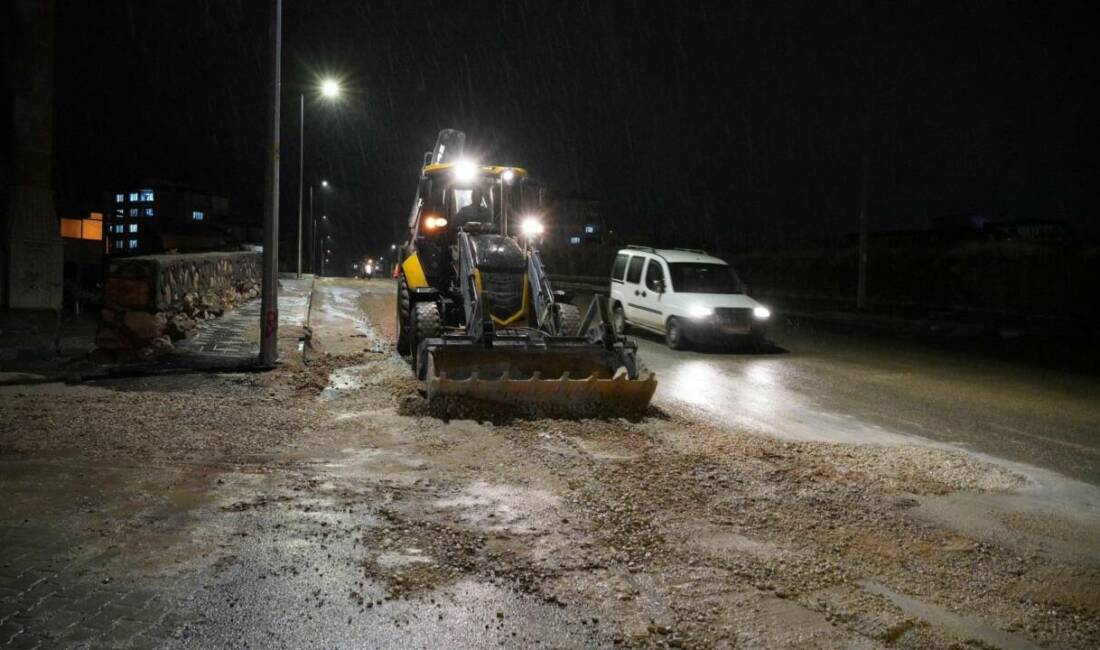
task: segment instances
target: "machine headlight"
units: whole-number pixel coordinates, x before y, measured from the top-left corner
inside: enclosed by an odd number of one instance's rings
[[[689,316],[693,318],[705,318],[714,314],[713,309],[700,305],[692,305],[688,310]]]
[[[769,309],[763,306],[757,306],[753,308],[753,314],[755,318],[762,320],[768,319],[770,317],[771,313]]]
[[[515,177],[515,173],[513,169],[507,169],[501,175],[502,182],[511,184]]]
[[[540,221],[531,217],[523,219],[521,226],[521,230],[523,235],[528,238],[532,238],[541,235],[544,231],[544,227]]]
[[[474,180],[478,174],[478,166],[472,161],[463,159],[456,162],[452,170],[452,174],[456,181],[464,183]]]
[[[434,230],[438,228],[441,228],[447,225],[447,219],[443,217],[434,216],[430,216],[425,219],[424,225],[427,230]]]

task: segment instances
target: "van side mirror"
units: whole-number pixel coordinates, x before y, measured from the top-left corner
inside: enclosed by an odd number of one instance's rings
[[[660,293],[664,293],[666,289],[664,280],[656,280],[656,291]]]

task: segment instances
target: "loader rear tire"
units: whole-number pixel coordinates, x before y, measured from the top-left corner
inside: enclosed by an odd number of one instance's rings
[[[413,311],[413,338],[410,342],[413,353],[413,366],[419,379],[426,379],[427,360],[423,358],[423,342],[430,338],[436,338],[442,335],[442,319],[438,304],[433,301],[415,303]]]
[[[620,304],[616,304],[613,310],[612,317],[612,325],[616,335],[623,336],[628,333],[628,326],[623,308]]]
[[[564,303],[559,303],[559,312],[560,334],[566,336],[578,336],[582,335],[579,331],[582,320],[582,317],[579,308],[575,305]]]
[[[399,354],[404,355],[410,354],[412,351],[410,343],[410,315],[411,297],[408,288],[407,282],[403,274],[399,278],[397,297],[397,326],[398,336],[396,348]]]

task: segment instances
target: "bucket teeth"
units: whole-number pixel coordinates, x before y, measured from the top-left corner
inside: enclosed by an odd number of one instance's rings
[[[599,379],[594,374],[580,380],[564,377],[556,379],[544,379],[534,376],[524,379],[503,378],[498,380],[481,379],[475,376],[458,380],[440,376],[427,379],[427,391],[429,400],[441,398],[459,397],[554,414],[564,413],[599,417],[619,415],[636,415],[644,412],[656,390],[656,380],[651,373],[632,381],[624,375],[611,379]]]
[[[643,413],[653,397],[657,383],[652,372],[644,371],[633,380],[618,358],[601,350],[571,350],[534,353],[519,351],[449,350],[429,350],[428,369],[425,384],[429,402],[450,405],[452,397],[496,405],[503,411],[517,410],[534,415],[587,417],[636,416]]]

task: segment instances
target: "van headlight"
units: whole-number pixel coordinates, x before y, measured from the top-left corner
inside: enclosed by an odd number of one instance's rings
[[[713,309],[700,305],[691,305],[688,310],[688,314],[691,318],[695,318],[699,319],[708,317],[713,315]]]
[[[753,313],[754,317],[761,320],[765,320],[769,318],[771,314],[770,310],[763,306],[757,306],[753,308]]]

